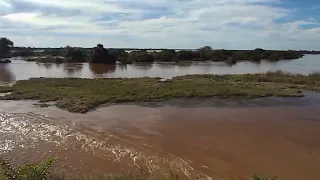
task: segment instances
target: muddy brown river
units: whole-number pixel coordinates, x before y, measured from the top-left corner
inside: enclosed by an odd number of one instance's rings
[[[19,164],[24,162],[37,161],[50,157],[57,157],[56,168],[63,169],[71,174],[90,174],[133,171],[142,168],[156,178],[163,177],[170,169],[189,179],[205,179],[248,180],[254,170],[264,175],[276,175],[282,180],[302,179],[315,180],[320,179],[320,115],[320,95],[316,93],[306,92],[306,97],[300,98],[272,98],[241,101],[221,100],[175,100],[159,103],[146,103],[112,104],[106,105],[86,114],[73,114],[59,109],[53,106],[46,108],[40,108],[32,105],[34,101],[2,101],[0,111],[0,156],[13,164]]]
[[[306,96],[301,98],[269,98],[249,100],[228,100],[206,99],[175,100],[163,102],[151,103],[108,104],[86,114],[73,114],[59,109],[54,106],[43,108],[34,106],[35,101],[0,101],[0,157],[15,165],[27,162],[38,161],[51,157],[58,157],[54,168],[66,171],[72,175],[80,176],[84,175],[136,171],[141,168],[150,173],[154,179],[162,179],[171,170],[179,174],[182,179],[249,180],[254,171],[267,176],[277,175],[280,180],[320,180],[320,94],[311,92],[304,92]],[[169,78],[179,75],[192,74],[236,74],[265,72],[271,70],[282,70],[294,73],[307,74],[320,71],[319,56],[312,56],[308,55],[301,59],[274,63],[263,62],[259,64],[241,62],[234,66],[229,66],[219,63],[206,62],[138,64],[129,65],[97,66],[86,64],[44,64],[30,63],[16,59],[10,64],[0,64],[0,84],[14,83],[15,81],[35,77],[70,77],[93,78],[124,77],[140,77],[145,76]]]

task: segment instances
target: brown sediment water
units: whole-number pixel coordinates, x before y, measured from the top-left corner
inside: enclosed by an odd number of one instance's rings
[[[120,104],[112,104],[104,106],[86,114],[73,114],[59,109],[53,106],[48,108],[41,108],[34,106],[32,101],[2,101],[0,109],[0,156],[14,164],[31,161],[37,161],[54,156],[58,156],[56,168],[64,169],[72,174],[101,173],[119,172],[137,169],[141,167],[156,177],[160,177],[168,172],[169,168],[190,179],[205,179],[248,180],[255,170],[263,175],[276,175],[282,180],[302,179],[315,180],[320,179],[320,119],[320,106],[318,94],[309,93],[307,97],[296,99],[287,99],[289,103],[283,103],[286,99],[264,99],[241,102],[233,102],[229,100],[200,106],[202,101],[176,101],[148,104],[144,103]]]

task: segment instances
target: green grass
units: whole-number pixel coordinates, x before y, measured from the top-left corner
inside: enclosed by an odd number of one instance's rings
[[[301,90],[309,90],[320,91],[320,74],[314,74],[307,76],[287,74],[280,71],[276,72],[263,74],[231,75],[191,75],[176,77],[169,81],[160,83],[159,78],[122,78],[100,79],[90,79],[68,78],[63,79],[41,78],[19,81],[11,87],[0,87],[0,92],[13,92],[0,98],[3,100],[38,100],[42,102],[56,101],[59,108],[65,109],[71,112],[79,112],[84,113],[97,107],[102,104],[110,102],[120,102],[155,101],[166,100],[176,98],[204,98],[208,97],[223,98],[251,98],[275,96],[301,97]]]

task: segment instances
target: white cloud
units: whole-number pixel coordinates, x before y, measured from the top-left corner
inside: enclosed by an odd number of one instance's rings
[[[219,48],[235,48],[239,49],[259,47],[277,49],[304,49],[311,48],[310,39],[315,41],[320,39],[317,19],[311,18],[278,23],[281,18],[287,18],[294,15],[295,11],[279,6],[282,1],[276,0],[169,0],[88,0],[0,0],[0,8],[5,5],[7,12],[2,17],[0,13],[0,34],[11,37],[17,45],[26,45],[30,43],[34,46],[57,46],[72,45],[89,47],[100,42],[109,47],[153,47],[158,48],[162,47],[177,48],[195,48],[205,45],[209,45]],[[26,3],[36,8],[31,10],[18,12],[12,10],[13,1]],[[57,9],[62,9],[66,11],[76,11],[76,15],[61,15]],[[312,25],[316,27],[308,29],[301,28],[305,25]],[[47,13],[46,9],[57,8],[54,12]],[[300,41],[300,45],[291,41],[293,40]],[[33,39],[25,39],[29,36]]]

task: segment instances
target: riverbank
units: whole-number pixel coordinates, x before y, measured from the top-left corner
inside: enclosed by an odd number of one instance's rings
[[[205,98],[209,97],[222,98],[254,98],[274,96],[283,97],[298,97],[302,96],[301,91],[305,90],[320,91],[320,74],[314,74],[307,76],[287,74],[280,71],[276,72],[271,72],[264,74],[228,75],[189,75],[177,77],[170,80],[163,81],[159,78],[125,78],[93,79],[67,78],[62,79],[50,78],[36,78],[28,80],[19,81],[11,87],[0,87],[0,92],[5,93],[12,92],[0,98],[2,100],[37,100],[44,102],[56,101],[59,108],[67,110],[71,112],[85,113],[105,103],[124,102],[138,102],[159,101],[180,98]]]

